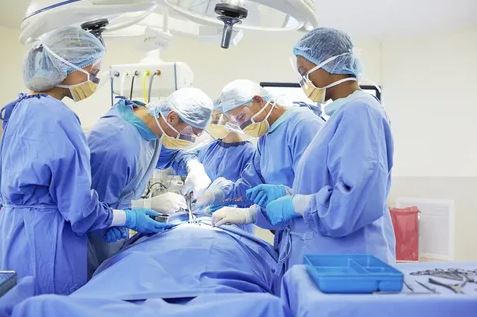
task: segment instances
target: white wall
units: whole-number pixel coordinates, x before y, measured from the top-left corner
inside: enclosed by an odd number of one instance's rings
[[[17,96],[19,92],[23,91],[22,68],[22,63],[24,55],[24,50],[18,40],[19,31],[18,31],[0,26],[0,37],[3,42],[2,49],[0,55],[0,63],[3,74],[1,81],[0,79],[1,84],[0,93],[0,107],[12,100]]]
[[[463,260],[477,260],[477,237],[475,230],[477,223],[477,143],[474,139],[477,135],[477,95],[477,29],[472,29],[411,38],[388,38],[383,41],[382,58],[382,73],[385,103],[391,119],[395,143],[395,165],[390,199],[391,207],[396,198],[402,196],[449,199],[456,201],[456,237],[455,241],[456,259]]]
[[[407,39],[386,39],[383,43],[383,83],[385,91],[385,102],[392,121],[396,151],[394,176],[477,176],[477,143],[475,139],[477,132],[476,118],[477,114],[477,29]]]

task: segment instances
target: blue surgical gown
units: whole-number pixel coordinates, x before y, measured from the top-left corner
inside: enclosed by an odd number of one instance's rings
[[[241,173],[252,158],[255,148],[253,144],[247,141],[232,143],[225,143],[220,140],[215,140],[215,141],[200,149],[198,153],[198,159],[204,166],[206,172],[212,181],[220,177],[223,177],[229,180],[234,181],[240,178]]]
[[[137,128],[121,116],[117,108],[122,107],[131,112],[134,106],[132,102],[124,99],[120,99],[111,110],[98,120],[88,137],[88,142],[91,152],[91,164],[92,186],[98,193],[101,200],[116,209],[125,209],[131,207],[131,200],[138,199],[144,193],[149,179],[157,163],[161,148],[159,139],[149,140],[143,138]]]
[[[260,184],[282,184],[291,187],[295,176],[298,163],[304,152],[307,147],[323,126],[324,122],[321,118],[312,113],[309,109],[299,108],[291,108],[286,111],[277,121],[272,124],[267,134],[259,138],[256,150],[251,160],[241,174],[241,178],[235,182],[232,186],[227,187],[225,201],[229,204],[236,204],[242,207],[250,206],[253,203],[248,200],[245,195],[246,190]],[[263,224],[259,222],[257,224],[262,226]]]
[[[295,218],[285,231],[280,248],[281,258],[287,258],[286,267],[303,262],[303,254],[337,254],[341,253],[362,254],[372,254],[388,262],[393,262],[395,258],[394,252],[395,248],[394,234],[390,217],[386,202],[390,187],[391,170],[393,163],[393,142],[389,122],[382,106],[370,95],[361,91],[357,91],[348,97],[335,101],[336,111],[306,150],[297,168],[296,176],[293,186],[294,200],[304,212],[304,217]]]
[[[2,207],[0,214],[0,270],[15,270],[20,278],[26,276],[35,276],[35,294],[47,293],[68,294],[85,284],[87,278],[87,232],[109,227],[112,221],[112,210],[98,199],[97,192],[91,189],[90,154],[85,137],[81,129],[79,119],[63,102],[46,95],[21,95],[16,101],[8,105],[4,112],[7,123],[4,132],[0,150],[1,178],[0,184]]]
[[[161,150],[158,161],[156,167],[157,169],[162,170],[172,168],[176,174],[182,176],[186,176],[188,172],[187,167],[187,161],[195,155],[182,150],[174,149],[170,149],[164,146]]]
[[[158,167],[161,168],[172,167],[178,175],[187,175],[187,162],[192,159],[196,159],[202,163],[207,174],[212,181],[220,177],[224,177],[229,180],[234,181],[238,180],[242,171],[251,160],[255,151],[255,147],[252,143],[247,141],[230,143],[226,143],[221,140],[215,140],[210,143],[202,147],[195,151],[184,151],[165,149],[161,152]]]
[[[126,209],[131,207],[131,200],[140,198],[157,163],[161,147],[159,139],[148,140],[142,136],[138,129],[128,120],[131,116],[136,105],[127,99],[120,98],[110,111],[98,120],[88,137],[88,142],[91,153],[91,164],[92,186],[97,192],[101,201],[105,202],[114,209]],[[89,233],[88,271],[90,276],[98,265],[118,251],[124,242],[118,241],[114,243],[108,243],[104,241],[105,229]]]

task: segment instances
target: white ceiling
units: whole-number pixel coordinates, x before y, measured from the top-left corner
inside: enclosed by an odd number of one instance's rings
[[[372,36],[407,35],[448,31],[469,27],[477,27],[477,0],[315,0],[321,25],[336,27],[358,36]],[[0,25],[18,29],[29,1],[25,0],[0,0]]]

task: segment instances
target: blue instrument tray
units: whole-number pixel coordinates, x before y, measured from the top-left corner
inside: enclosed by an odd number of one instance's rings
[[[309,274],[321,291],[325,293],[362,293],[385,292],[400,292],[402,288],[404,276],[401,272],[371,255],[305,255],[304,260]]]

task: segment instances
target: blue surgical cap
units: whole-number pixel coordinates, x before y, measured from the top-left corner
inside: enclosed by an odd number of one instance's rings
[[[216,107],[220,107],[224,113],[234,109],[248,104],[252,102],[253,97],[260,96],[268,101],[271,97],[269,93],[262,87],[257,83],[250,80],[245,80],[241,79],[239,80],[235,80],[229,83],[223,88],[219,97],[216,102]]]
[[[23,70],[23,74],[25,85],[30,89],[36,91],[44,91],[53,88],[62,82],[68,74],[77,70],[77,69],[59,59],[56,55],[79,68],[84,68],[101,60],[105,53],[105,48],[101,42],[92,34],[78,27],[65,27],[45,34],[36,42],[32,46],[27,54],[24,64]]]
[[[195,88],[182,88],[171,94],[165,101],[154,104],[150,104],[148,107],[150,114],[156,117],[160,115],[166,116],[169,112],[173,111],[177,113],[182,120],[187,124],[198,129],[205,129],[210,121],[213,105],[212,101],[202,90]]]
[[[335,29],[321,27],[323,28],[316,28],[305,35],[295,46],[293,52],[295,56],[300,56],[317,65],[334,56],[346,53],[350,53],[341,56],[334,60],[324,65],[323,69],[329,73],[334,74],[343,74],[359,76],[361,72],[361,65],[358,58],[353,51],[353,44],[349,36],[345,33]]]
[[[223,113],[223,109],[221,104],[220,104],[218,100],[216,100],[213,104],[213,110],[216,111]]]

